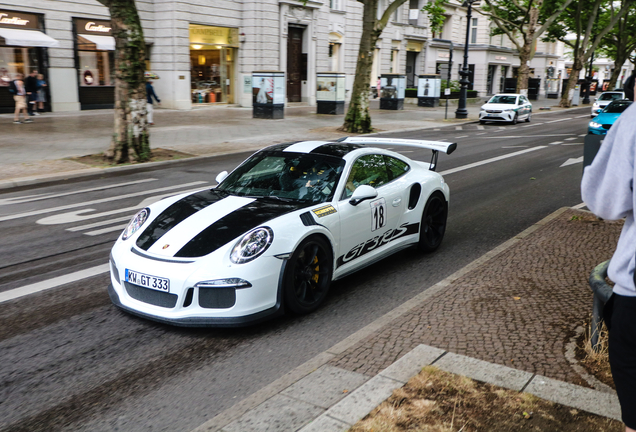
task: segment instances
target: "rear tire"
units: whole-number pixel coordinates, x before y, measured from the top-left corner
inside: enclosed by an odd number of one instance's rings
[[[320,306],[327,294],[331,282],[333,271],[333,255],[330,244],[320,236],[312,236],[302,241],[293,253],[287,263],[283,278],[283,294],[286,306],[292,313],[300,315],[307,314],[315,310]]]
[[[428,198],[422,214],[420,229],[420,237],[418,246],[421,251],[428,253],[435,251],[441,245],[445,232],[447,222],[448,208],[448,204],[442,192],[436,191]]]

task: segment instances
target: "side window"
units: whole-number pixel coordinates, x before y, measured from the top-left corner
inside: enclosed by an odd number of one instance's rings
[[[349,198],[357,187],[361,185],[369,185],[375,188],[379,187],[389,181],[388,172],[382,155],[366,155],[359,158],[355,161],[346,183],[345,190],[343,194],[343,198]]]
[[[390,180],[391,181],[398,178],[404,174],[409,171],[410,168],[408,164],[396,158],[388,156],[385,156],[385,162],[387,166],[389,172]]]

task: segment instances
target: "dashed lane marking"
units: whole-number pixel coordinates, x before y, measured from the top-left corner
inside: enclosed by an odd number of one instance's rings
[[[0,199],[0,205],[4,205],[17,204],[49,199],[78,194],[98,191],[120,187],[128,186],[158,180],[154,178],[149,178],[140,180],[103,186],[69,192],[54,194],[45,194],[31,195],[4,199]]]
[[[462,171],[494,162],[517,156],[538,150],[543,149],[548,147],[546,146],[539,146],[527,149],[488,159],[473,163],[469,164],[459,167],[440,172],[441,175],[446,175]]]
[[[8,301],[49,289],[105,273],[109,271],[109,264],[103,264],[98,266],[79,271],[40,282],[28,285],[0,293],[0,303]]]
[[[562,141],[556,141],[548,144],[551,145],[556,145],[561,144],[564,142]]]
[[[75,208],[84,207],[90,205],[114,201],[139,196],[148,195],[157,192],[179,189],[196,185],[201,185],[208,182],[203,181],[198,181],[185,184],[169,186],[167,187],[121,195],[95,200],[61,206],[47,208],[20,213],[2,216],[0,216],[0,222],[10,220],[31,216],[38,215]]]
[[[463,127],[461,126],[457,126],[456,125],[455,130],[463,130]]]
[[[566,141],[571,141],[577,139],[577,137],[572,137],[568,138],[565,138]]]
[[[458,136],[453,139],[456,139],[465,138],[469,136],[467,135],[461,135],[463,136]]]
[[[478,125],[477,128],[479,130],[483,130],[485,129],[484,126]]]
[[[573,119],[571,118],[562,118],[564,119],[559,119],[546,122],[544,123],[548,124],[551,123],[564,121]]]
[[[82,231],[103,226],[130,220],[132,217],[132,215],[122,217],[108,220],[79,226],[67,228],[66,230],[73,232],[78,231]]]

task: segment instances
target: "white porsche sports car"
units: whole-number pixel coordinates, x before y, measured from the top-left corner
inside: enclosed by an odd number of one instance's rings
[[[424,253],[438,249],[444,236],[448,210],[449,188],[440,174],[434,172],[439,152],[452,153],[457,145],[453,143],[398,139],[349,137],[335,142],[311,141],[274,145],[255,153],[229,174],[225,171],[217,176],[218,185],[213,188],[166,198],[143,209],[135,215],[114,246],[110,258],[111,282],[107,290],[114,304],[127,312],[153,320],[183,326],[239,326],[257,322],[285,311],[303,315],[315,310],[323,301],[332,282],[407,247],[418,246]],[[372,146],[377,144],[432,149],[431,163],[414,161],[396,152]]]

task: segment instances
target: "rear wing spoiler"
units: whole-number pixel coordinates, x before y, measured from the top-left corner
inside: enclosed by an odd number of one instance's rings
[[[337,142],[362,145],[391,145],[413,147],[423,149],[428,149],[432,150],[432,157],[430,165],[430,170],[435,171],[437,165],[438,155],[440,151],[446,154],[450,154],[457,149],[457,143],[452,143],[437,141],[386,138],[374,137],[343,137],[345,138],[338,139]]]

